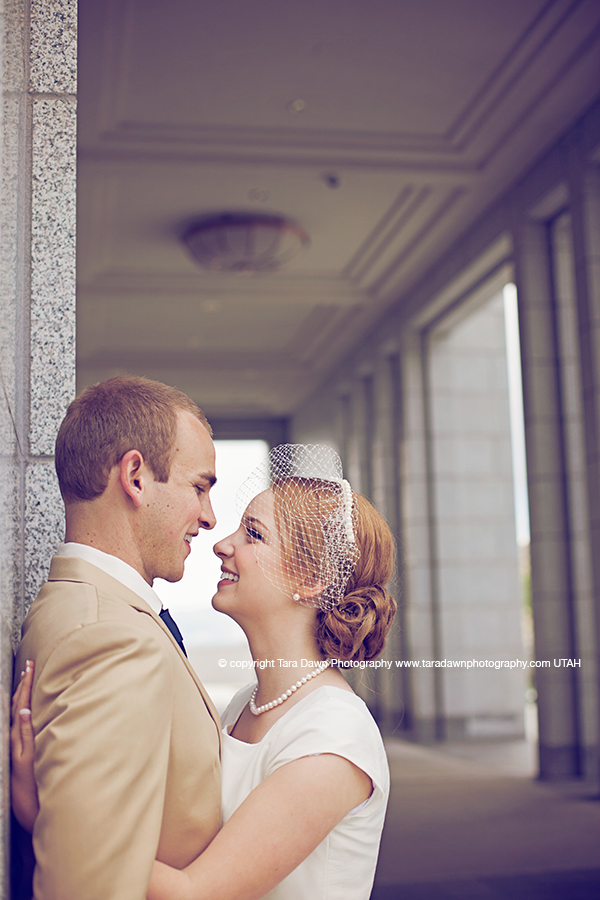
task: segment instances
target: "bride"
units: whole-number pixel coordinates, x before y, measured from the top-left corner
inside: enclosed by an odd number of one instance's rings
[[[181,871],[155,862],[147,900],[254,900],[266,896],[275,900],[366,900],[370,895],[389,790],[388,768],[380,733],[365,704],[352,692],[336,663],[369,660],[380,654],[397,605],[385,589],[393,568],[393,538],[381,515],[343,479],[339,457],[327,447],[282,444],[270,452],[269,460],[243,484],[239,498],[244,513],[238,531],[214,545],[222,573],[213,602],[214,608],[232,617],[245,631],[255,663],[257,683],[239,691],[223,714],[222,801],[224,827],[202,855]],[[32,771],[33,739],[28,716],[19,712],[28,705],[33,673],[30,665],[13,699],[13,803],[18,820],[31,831],[36,813],[35,788]]]

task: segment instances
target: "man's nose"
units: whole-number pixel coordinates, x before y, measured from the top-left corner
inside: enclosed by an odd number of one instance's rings
[[[216,524],[216,518],[213,510],[211,501],[209,497],[206,497],[205,501],[202,506],[201,512],[199,518],[200,527],[207,530],[212,530]]]

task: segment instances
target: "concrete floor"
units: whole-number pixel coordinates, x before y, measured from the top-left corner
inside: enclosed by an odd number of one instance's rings
[[[435,749],[393,739],[386,741],[392,776],[392,790],[372,900],[552,900],[600,900],[600,800],[593,798],[590,788],[578,783],[551,785],[533,780],[534,758],[531,745],[521,742],[443,745]]]

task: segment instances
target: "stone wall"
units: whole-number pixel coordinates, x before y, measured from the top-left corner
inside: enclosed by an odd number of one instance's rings
[[[0,190],[0,361],[1,367],[0,404],[0,593],[2,730],[0,798],[2,802],[0,876],[1,896],[9,896],[7,860],[8,854],[8,715],[12,676],[12,650],[19,637],[20,623],[45,576],[49,558],[62,536],[62,506],[53,467],[53,448],[57,428],[75,391],[75,234],[77,10],[75,0],[4,0],[2,11],[2,174]]]
[[[428,343],[432,468],[439,595],[439,639],[441,656],[449,660],[526,660],[521,632],[522,604],[515,526],[507,364],[503,300],[501,292],[463,312],[458,322],[442,321],[430,336]],[[446,669],[441,672],[446,737],[521,736],[523,732],[523,710],[527,676],[523,669]]]

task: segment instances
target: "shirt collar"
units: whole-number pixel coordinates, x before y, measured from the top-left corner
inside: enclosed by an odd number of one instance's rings
[[[90,546],[74,542],[67,542],[59,545],[56,555],[62,557],[74,557],[86,561],[100,569],[140,596],[151,608],[158,615],[162,609],[162,602],[156,593],[136,569],[117,557]]]

